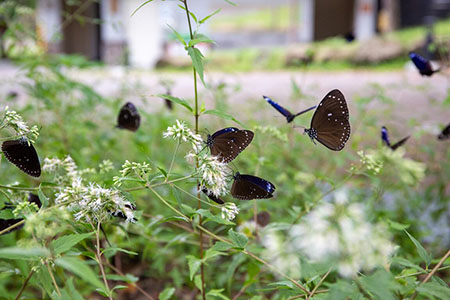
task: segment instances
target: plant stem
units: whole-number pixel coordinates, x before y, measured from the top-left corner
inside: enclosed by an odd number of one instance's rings
[[[169,179],[170,174],[172,170],[175,158],[177,154],[180,144],[180,140],[178,140],[176,148],[172,158],[171,163],[169,169],[167,173],[167,176],[165,181],[166,183]]]
[[[106,277],[101,259],[100,247],[100,243],[99,234],[101,222],[98,222],[96,233],[96,244],[97,251],[96,255],[97,259],[102,275],[103,280],[108,293],[108,296],[110,300],[113,300],[111,293]]]
[[[195,133],[198,134],[199,127],[198,125],[199,121],[198,104],[198,95],[197,76],[197,72],[193,64],[194,91],[195,107],[194,113],[195,121]],[[201,288],[202,296],[203,300],[206,300],[205,287],[204,271],[203,256],[203,235],[201,230],[199,235],[200,245],[200,258],[202,262],[200,266],[201,280],[202,290]],[[187,0],[183,0],[185,8],[189,29],[190,37],[191,41],[194,38],[191,24],[190,15],[188,7]],[[200,189],[198,181],[197,184],[197,197],[200,198]],[[203,224],[202,223],[202,216],[199,216],[199,225]],[[198,208],[201,209],[201,202],[199,199],[198,204]],[[196,159],[196,170],[199,166],[198,163],[198,159]]]
[[[46,265],[50,276],[57,292],[60,297],[61,297],[61,293],[57,284],[54,276],[52,271],[47,262],[45,262],[45,266]]]
[[[35,271],[31,270],[28,275],[23,284],[16,297],[15,296],[15,300],[18,300],[22,294],[26,287],[29,281],[34,273],[34,272]]]
[[[1,235],[23,224],[24,224],[25,220],[21,220],[21,221],[12,225],[8,227],[3,230],[0,231],[0,235]]]
[[[175,183],[176,182],[185,180],[193,177],[193,175],[190,175],[186,176],[171,180],[172,181],[166,181],[157,183],[150,185],[147,186],[147,185],[130,188],[123,190],[127,192],[142,190],[146,189],[150,187],[155,187],[164,185],[169,184]]]
[[[419,286],[427,282],[436,272],[444,262],[450,255],[450,250],[447,251],[447,252],[438,263],[426,277],[421,283]],[[418,293],[417,290],[416,290],[410,299],[410,300],[414,300]]]
[[[311,292],[307,299],[311,299],[318,288],[323,282],[329,274],[331,272],[331,268],[321,279]]]

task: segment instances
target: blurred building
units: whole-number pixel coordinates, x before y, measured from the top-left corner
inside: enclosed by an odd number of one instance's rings
[[[178,46],[168,25],[174,28],[187,38],[185,12],[178,7],[179,1],[154,1],[141,8],[135,15],[131,14],[145,1],[141,0],[37,0],[37,33],[41,43],[49,52],[74,53],[83,55],[91,60],[99,60],[112,64],[129,64],[136,67],[151,68],[163,57],[167,57],[168,53],[185,53],[184,48]],[[439,17],[447,17],[450,11],[450,0],[276,0],[234,0],[240,6],[234,7],[222,0],[189,0],[190,9],[203,18],[220,7],[225,15],[236,16],[246,11],[264,8],[274,15],[270,22],[279,21],[275,12],[278,7],[284,6],[289,12],[281,17],[288,19],[287,28],[281,29],[248,30],[240,28],[234,31],[223,33],[210,29],[206,23],[202,25],[202,32],[209,34],[217,42],[216,47],[255,47],[314,41],[336,36],[344,36],[350,40],[354,38],[358,40],[368,39],[380,32],[384,32],[403,27],[428,23]]]

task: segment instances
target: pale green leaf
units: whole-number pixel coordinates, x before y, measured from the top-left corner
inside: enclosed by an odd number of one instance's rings
[[[39,187],[38,191],[38,195],[40,202],[41,200],[42,208],[44,208],[48,207],[49,201],[48,199],[43,192],[41,188],[42,184]]]
[[[94,234],[95,233],[91,232],[90,233],[66,235],[59,238],[57,240],[53,240],[51,243],[53,250],[54,254],[58,255],[59,254],[63,253],[69,250],[74,246],[83,240]]]
[[[450,288],[446,287],[434,282],[429,282],[421,285],[416,289],[421,295],[428,296],[427,298],[435,297],[438,299],[446,300],[450,299]]]
[[[61,267],[69,271],[78,276],[86,282],[102,290],[105,288],[102,282],[98,279],[97,275],[91,268],[91,267],[86,264],[86,262],[76,257],[69,257],[65,256],[57,259],[54,261],[56,265]]]
[[[209,15],[203,18],[198,22],[201,24],[202,24],[207,21],[207,20],[221,11],[221,9],[218,9]]]
[[[405,230],[405,231],[409,237],[416,247],[419,255],[424,262],[425,262],[428,267],[431,262],[431,257],[423,247],[418,240],[417,240]]]
[[[223,119],[227,120],[231,120],[242,126],[244,126],[243,124],[236,119],[231,115],[222,111],[214,109],[210,109],[212,110],[208,110],[204,111],[204,114],[210,114],[215,115]]]
[[[180,42],[185,46],[187,46],[187,44],[183,37],[172,27],[169,25],[167,25],[172,31]]]
[[[191,46],[192,47],[187,47],[187,49],[188,53],[191,58],[193,65],[199,76],[203,84],[203,85],[207,86],[206,85],[204,81],[203,66],[203,56],[199,49],[196,48]]]
[[[171,287],[166,287],[159,295],[159,300],[167,300],[171,298],[175,292],[175,288]]]
[[[248,238],[244,235],[242,233],[236,232],[232,229],[231,228],[228,232],[228,234],[231,240],[236,247],[239,248],[244,249],[248,242]]]
[[[202,262],[201,261],[201,260],[191,255],[186,256],[186,258],[188,261],[189,270],[190,276],[191,281],[200,267]]]
[[[154,0],[148,0],[146,1],[136,8],[131,15],[131,17],[135,15],[134,14],[144,6],[149,3],[153,1]]]
[[[25,260],[38,260],[42,258],[48,257],[50,253],[46,248],[39,247],[29,248],[13,247],[10,247],[6,248],[1,248],[0,251],[0,258],[2,259]]]
[[[157,97],[162,97],[160,98],[166,99],[170,101],[174,102],[183,106],[191,112],[193,112],[193,110],[192,108],[186,100],[169,95],[165,94],[158,94]]]

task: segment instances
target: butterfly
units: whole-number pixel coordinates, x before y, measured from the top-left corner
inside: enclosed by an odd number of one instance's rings
[[[294,119],[296,117],[304,113],[316,108],[316,106],[311,107],[296,114],[293,114],[288,110],[284,108],[276,102],[269,98],[270,97],[263,96],[264,99],[270,104],[279,112],[284,116],[285,116],[288,123],[292,122]]]
[[[434,70],[432,68],[430,61],[422,56],[414,52],[410,52],[409,55],[410,58],[419,71],[422,76],[431,76],[432,74],[440,71],[440,69]]]
[[[2,151],[7,159],[21,170],[31,176],[35,177],[39,177],[41,174],[41,169],[39,159],[36,151],[32,144],[25,138],[19,138],[21,139],[15,140],[6,141],[2,143]]]
[[[117,127],[122,129],[126,129],[132,131],[137,131],[140,125],[140,116],[135,106],[130,102],[128,102],[124,105],[123,105],[119,113],[118,118],[118,123]]]
[[[335,151],[339,151],[343,149],[350,136],[349,111],[343,94],[339,90],[334,89],[325,96],[318,106],[312,118],[311,122],[310,129],[305,129],[305,133],[307,133],[313,142],[313,144],[315,139],[331,150]]]
[[[403,145],[410,137],[411,136],[408,136],[404,138],[392,145],[391,144],[389,139],[388,130],[384,125],[381,130],[381,137],[384,144],[393,150],[395,150],[399,147]]]
[[[231,188],[231,195],[235,198],[243,200],[260,199],[272,198],[275,190],[275,186],[270,182],[258,177],[251,175],[240,174],[238,171],[234,176],[234,181]]]
[[[259,213],[258,212],[256,220],[258,225],[261,225],[259,226],[263,227],[267,226],[270,222],[270,216],[269,212],[265,211],[263,211]]]
[[[22,221],[24,219],[18,218],[20,219],[0,219],[0,231],[1,231],[12,226],[13,225],[18,223]],[[28,202],[33,203],[35,203],[40,209],[42,205],[38,196],[32,193],[29,193],[29,195]],[[14,228],[4,233],[9,233],[13,231],[17,230],[23,227],[23,224]],[[8,204],[0,210],[0,211],[6,209],[11,209],[15,208],[12,205]]]
[[[127,217],[123,212],[119,210],[120,211],[110,212],[112,216],[120,218],[126,220],[127,218]],[[136,210],[136,206],[135,205],[130,203],[131,204],[126,204],[125,207],[131,210]],[[133,218],[132,222],[136,222],[138,220],[135,218]]]
[[[443,140],[448,139],[450,138],[450,124],[448,124],[442,131],[440,135],[438,137],[439,140]]]
[[[206,143],[209,148],[211,152],[211,155],[216,156],[224,163],[228,163],[235,159],[251,142],[253,140],[254,134],[252,131],[246,130],[240,130],[237,128],[232,127],[228,127],[220,130],[211,135],[207,135],[207,141]]]
[[[209,199],[217,203],[218,204],[223,205],[225,203],[221,198],[214,195],[205,187],[204,186],[201,190]]]

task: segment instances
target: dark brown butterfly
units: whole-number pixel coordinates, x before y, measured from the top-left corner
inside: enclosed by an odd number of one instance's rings
[[[216,132],[212,135],[208,135],[206,144],[210,149],[211,155],[216,156],[223,162],[228,163],[235,159],[251,142],[253,140],[254,134],[252,131],[246,130],[240,130],[237,128],[232,127],[228,127],[220,130]]]
[[[135,132],[139,128],[140,124],[140,116],[135,106],[131,102],[127,102],[121,109],[118,116],[118,123],[117,127],[122,129],[126,129]]]
[[[428,60],[422,56],[414,52],[410,52],[409,55],[410,58],[422,76],[430,76],[435,73],[440,71],[439,69],[435,70],[433,70],[433,69],[429,60]]]
[[[331,150],[335,151],[339,151],[343,149],[350,136],[349,111],[343,94],[338,90],[336,89],[329,92],[323,99],[318,106],[311,120],[311,129],[304,129],[314,143],[315,139]]]
[[[267,226],[270,222],[270,216],[269,212],[265,211],[263,211],[257,214],[257,224],[263,227]]]
[[[225,203],[221,198],[216,196],[209,191],[206,187],[202,187],[201,191],[211,200],[217,203],[218,204],[223,205]]]
[[[439,140],[445,140],[450,138],[450,124],[449,124],[442,130],[441,134],[438,137]]]
[[[127,218],[123,212],[121,211],[116,211],[111,213],[112,216],[120,218],[126,220]],[[125,207],[131,210],[136,210],[136,206],[135,205],[130,203],[131,204],[126,204]],[[136,222],[138,220],[135,218],[133,218],[132,222]]]
[[[18,223],[24,219],[18,218],[20,219],[0,219],[0,231],[1,231],[14,225]],[[39,207],[37,208],[41,208],[41,203],[39,198],[36,194],[29,193],[29,195],[28,202],[33,203],[34,203]],[[22,225],[15,227],[9,231],[5,232],[5,234],[19,229],[23,227],[23,223]],[[7,209],[13,209],[13,206],[9,204],[2,208],[2,210]]]
[[[39,177],[41,174],[41,169],[39,159],[36,151],[32,144],[25,138],[20,138],[22,139],[7,141],[3,142],[2,147],[2,151],[7,159],[21,170],[27,174],[34,177]]]
[[[270,182],[258,177],[251,175],[240,174],[238,171],[234,176],[234,181],[231,188],[231,195],[235,198],[243,200],[260,199],[272,198],[275,190],[275,186]]]
[[[411,136],[408,136],[402,139],[396,143],[392,145],[391,144],[389,138],[388,130],[384,125],[381,130],[381,136],[383,144],[392,149],[392,150],[396,150],[396,149],[404,144],[410,137]]]
[[[283,107],[276,102],[269,98],[270,97],[263,96],[264,99],[270,104],[279,112],[284,116],[285,116],[288,123],[292,122],[294,119],[296,117],[311,110],[316,108],[316,106],[314,106],[299,112],[295,114],[293,114],[288,110]]]

